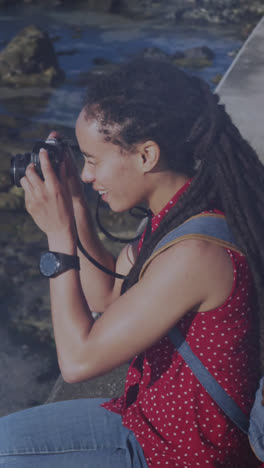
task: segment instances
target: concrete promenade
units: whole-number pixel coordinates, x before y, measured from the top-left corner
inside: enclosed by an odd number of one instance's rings
[[[248,140],[258,153],[264,163],[264,147],[263,143],[264,125],[264,56],[263,52],[264,46],[264,17],[251,34],[216,89],[221,97],[221,101],[225,104],[228,111],[244,137]],[[65,384],[60,376],[48,400],[49,402],[54,401],[87,397],[110,397],[119,395],[122,391],[127,366],[123,366],[107,375],[78,384]]]
[[[263,139],[264,135],[264,52],[264,16],[251,34],[236,57],[216,89],[216,91],[221,97],[221,101],[226,105],[226,109],[232,117],[234,122],[237,126],[242,134],[257,152],[263,163],[264,161],[264,143]]]

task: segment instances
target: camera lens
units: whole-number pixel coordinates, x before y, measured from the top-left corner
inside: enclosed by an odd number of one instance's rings
[[[20,180],[25,174],[26,169],[31,160],[31,155],[30,153],[27,153],[23,154],[18,154],[14,156],[11,160],[10,177],[11,175],[11,183],[17,186],[17,187],[21,187]]]
[[[63,142],[58,141],[54,139],[51,139],[46,141],[38,140],[34,143],[33,148],[31,153],[19,154],[15,155],[11,160],[10,175],[12,184],[18,186],[16,187],[21,187],[20,180],[25,174],[27,166],[31,163],[34,163],[35,170],[42,180],[45,180],[42,173],[41,166],[39,156],[39,152],[42,147],[47,150],[50,162],[56,175],[59,176],[59,168],[64,156],[63,153],[66,146]]]

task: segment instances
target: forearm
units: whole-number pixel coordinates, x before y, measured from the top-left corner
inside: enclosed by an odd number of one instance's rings
[[[71,269],[50,280],[50,293],[52,320],[59,364],[62,373],[67,379],[74,372],[79,370],[76,367],[80,361],[79,357],[94,322],[91,312],[84,295],[81,284],[79,271]],[[77,251],[76,242],[71,232],[58,236],[53,235],[48,238],[50,250],[58,251],[60,247],[62,252],[71,255],[76,255]]]
[[[86,299],[92,311],[103,312],[105,308],[111,301],[111,296],[114,285],[114,278],[105,273],[95,266],[78,250],[78,254],[80,258],[80,266],[81,264],[80,277],[82,286]],[[96,260],[110,270],[115,271],[115,260],[111,254],[105,249],[97,234],[93,224],[91,213],[85,201],[79,201],[74,203],[74,211],[78,234],[82,244],[86,251]]]
[[[82,291],[79,272],[75,270],[70,270],[54,278],[50,279],[50,291],[52,318],[53,327],[59,365],[63,376],[68,382],[75,373],[79,371],[78,367],[80,362],[82,362],[82,350],[94,322],[91,312]]]

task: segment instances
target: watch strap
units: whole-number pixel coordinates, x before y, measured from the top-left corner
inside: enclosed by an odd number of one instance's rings
[[[60,264],[63,269],[63,271],[65,271],[69,269],[75,269],[80,270],[80,261],[78,256],[76,255],[71,255],[59,252],[51,251],[50,252],[56,255],[60,263]]]
[[[55,257],[57,264],[54,273],[50,274],[45,274],[41,268],[40,269],[41,274],[42,274],[46,277],[50,278],[54,278],[61,274],[62,273],[71,269],[81,270],[80,269],[80,261],[78,256],[76,255],[71,255],[60,252],[53,251],[49,250],[49,251],[42,252],[40,262],[41,264],[41,260],[46,257],[44,255],[51,254]]]

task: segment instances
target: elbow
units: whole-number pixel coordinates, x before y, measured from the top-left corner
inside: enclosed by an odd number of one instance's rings
[[[72,384],[81,382],[89,378],[89,376],[84,376],[80,374],[81,373],[76,370],[78,369],[70,369],[62,368],[63,367],[60,368],[62,377],[65,382],[69,384]]]
[[[65,383],[66,382],[68,384],[72,384],[81,382],[84,380],[78,377],[76,374],[64,372],[61,372],[62,377]]]
[[[63,363],[59,362],[59,365],[61,373],[63,379],[66,383],[71,384],[82,382],[89,379],[89,378],[93,377],[93,373],[91,367],[87,361],[84,366],[79,363],[74,362],[61,364]]]
[[[74,373],[68,366],[62,365],[59,361],[59,366],[62,378],[63,378],[64,382],[65,382],[69,384],[77,383],[76,376],[77,378],[76,372]]]

